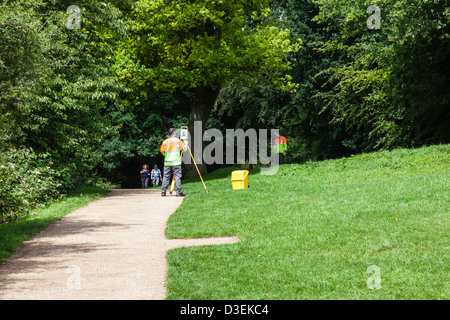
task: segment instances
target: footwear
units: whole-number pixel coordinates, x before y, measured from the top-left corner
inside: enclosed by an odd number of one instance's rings
[[[179,197],[184,197],[185,195],[185,194],[181,192],[182,193],[177,193],[176,196]]]
[[[165,192],[161,192],[161,196],[165,197],[166,196],[166,192],[164,191]]]

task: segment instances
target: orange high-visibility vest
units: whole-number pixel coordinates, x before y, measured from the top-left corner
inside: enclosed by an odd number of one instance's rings
[[[177,166],[182,164],[182,160],[181,153],[185,146],[182,140],[181,140],[177,138],[173,137],[171,138],[167,138],[162,144],[160,148],[161,153],[164,155],[164,160],[165,158],[164,165],[167,166]]]
[[[287,149],[287,141],[285,137],[281,136],[275,141],[274,147],[275,151],[275,152],[280,153],[284,153]]]

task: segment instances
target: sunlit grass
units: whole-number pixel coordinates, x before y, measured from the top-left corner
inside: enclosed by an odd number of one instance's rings
[[[166,234],[171,238],[219,236],[237,234],[241,240],[239,244],[229,245],[182,248],[169,251],[168,258],[170,267],[168,279],[169,299],[449,299],[449,233],[448,221],[450,213],[450,145],[409,150],[405,149],[359,155],[350,158],[308,163],[301,165],[283,165],[275,176],[266,176],[253,172],[249,178],[250,189],[232,191],[230,177],[232,169],[223,169],[212,174],[206,182],[210,193],[206,194],[200,181],[184,183],[183,188],[188,195],[179,210],[170,217]],[[371,274],[366,271],[372,264],[380,268],[381,289],[369,289],[367,283]]]

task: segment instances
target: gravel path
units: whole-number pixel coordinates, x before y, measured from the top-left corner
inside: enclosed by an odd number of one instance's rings
[[[0,265],[0,300],[58,299],[87,299],[94,300],[117,299],[146,299],[155,300],[164,299],[166,295],[165,281],[168,268],[166,257],[166,251],[175,247],[235,243],[240,240],[236,237],[229,237],[168,240],[164,234],[167,220],[184,199],[173,196],[161,197],[159,190],[120,189],[112,191],[107,195],[75,211],[47,228],[22,245],[15,254]]]

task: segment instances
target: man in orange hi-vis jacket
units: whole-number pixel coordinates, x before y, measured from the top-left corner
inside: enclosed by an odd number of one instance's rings
[[[176,196],[185,196],[182,191],[181,186],[182,168],[181,170],[182,159],[182,155],[181,153],[185,146],[182,140],[175,137],[176,133],[174,128],[170,128],[168,134],[169,132],[169,136],[161,145],[160,150],[164,157],[164,164],[163,177],[161,189],[161,195],[166,197],[166,192],[170,183],[170,179],[173,172],[175,180],[176,190]]]

